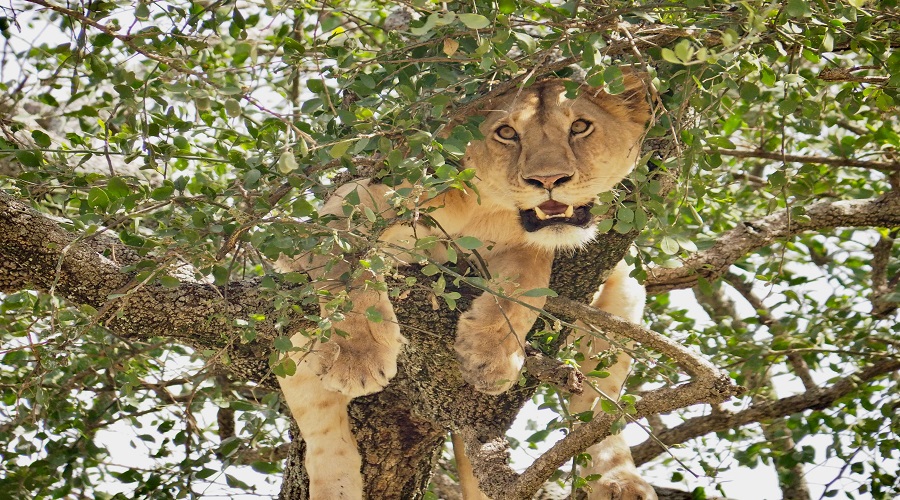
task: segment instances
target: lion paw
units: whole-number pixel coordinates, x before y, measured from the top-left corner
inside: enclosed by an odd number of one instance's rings
[[[657,500],[657,495],[653,487],[639,476],[635,471],[625,470],[611,471],[604,474],[595,482],[590,483],[591,492],[587,495],[589,500]]]
[[[500,394],[512,387],[517,382],[524,360],[524,352],[516,337],[505,324],[488,326],[464,315],[459,322],[455,348],[464,380],[480,392],[491,394]]]
[[[342,324],[337,327],[342,330],[350,332],[351,338],[333,338],[328,342],[321,344],[321,351],[317,370],[325,388],[353,398],[381,391],[397,373],[397,358],[406,340],[400,333],[396,324],[367,322],[367,330],[360,331],[359,324],[355,328]]]

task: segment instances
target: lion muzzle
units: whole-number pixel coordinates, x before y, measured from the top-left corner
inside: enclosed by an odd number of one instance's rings
[[[565,224],[580,227],[584,227],[590,224],[592,220],[590,211],[594,203],[577,207],[561,203],[554,200],[549,200],[531,209],[520,211],[520,221],[524,229],[529,232],[534,232],[551,225],[560,224]]]

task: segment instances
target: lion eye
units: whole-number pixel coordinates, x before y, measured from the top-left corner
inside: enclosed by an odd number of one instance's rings
[[[589,133],[593,128],[592,123],[588,121],[583,119],[579,119],[572,123],[570,130],[571,135],[585,135]]]
[[[519,136],[516,130],[512,127],[508,125],[504,125],[496,129],[495,133],[498,138],[505,141],[515,141],[519,139]]]

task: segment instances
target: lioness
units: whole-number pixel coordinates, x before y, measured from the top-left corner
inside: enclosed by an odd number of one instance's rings
[[[599,89],[582,88],[575,99],[568,98],[562,80],[544,80],[524,89],[516,89],[488,102],[480,128],[484,138],[468,144],[462,166],[474,169],[476,192],[452,189],[422,203],[436,223],[431,225],[394,224],[378,238],[393,248],[412,249],[417,238],[473,236],[485,243],[480,252],[491,276],[502,285],[504,294],[548,286],[554,251],[582,246],[596,235],[591,209],[598,194],[612,189],[633,169],[650,113],[643,79],[626,73],[624,93],[612,96]],[[345,410],[351,398],[380,391],[397,372],[397,356],[405,342],[387,295],[365,287],[365,281],[382,279],[372,273],[357,277],[349,289],[355,311],[333,326],[349,336],[334,335],[309,353],[295,353],[296,374],[278,379],[307,446],[306,463],[312,499],[363,498],[361,461]],[[516,383],[524,360],[525,333],[529,331],[546,299],[521,295],[517,299],[530,307],[485,292],[459,319],[455,348],[464,379],[479,391],[498,395]],[[603,474],[591,487],[590,498],[656,499],[652,489],[637,475],[628,448],[619,436],[612,436],[590,449],[594,462],[582,475]],[[392,188],[366,179],[340,187],[319,212],[336,216],[333,228],[352,229],[355,223],[345,216],[344,201],[352,192],[360,204],[387,218],[395,216],[389,201]],[[645,297],[642,286],[628,276],[629,268],[620,263],[593,304],[631,321],[640,322]],[[327,289],[337,292],[347,285],[336,279],[352,267],[345,259],[335,263],[335,254],[305,256],[289,262],[282,258],[282,267],[304,268]],[[598,383],[605,393],[616,398],[632,361],[622,354],[608,377]],[[592,410],[596,397],[587,393],[571,400],[572,413]],[[586,355],[608,347],[604,341],[583,339],[581,344]],[[381,313],[381,322],[369,322],[365,311]],[[296,347],[307,344],[309,339],[298,333],[293,340]],[[409,257],[399,252],[394,258],[402,260]]]

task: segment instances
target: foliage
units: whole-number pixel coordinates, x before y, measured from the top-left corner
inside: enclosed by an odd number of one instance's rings
[[[0,103],[0,165],[4,187],[88,239],[113,236],[136,254],[128,269],[137,283],[227,282],[265,275],[278,255],[338,248],[363,252],[358,236],[328,229],[316,210],[337,184],[355,176],[376,176],[391,184],[407,179],[422,190],[398,197],[465,187],[472,174],[459,168],[459,156],[478,131],[459,116],[479,97],[518,77],[522,84],[552,72],[621,93],[621,65],[650,72],[659,111],[648,137],[675,143],[669,155],[648,155],[631,180],[643,196],[607,195],[605,231],[639,231],[638,275],[654,285],[654,271],[675,266],[690,255],[707,250],[725,232],[786,210],[797,223],[809,220],[806,209],[816,201],[875,198],[898,187],[900,57],[896,1],[676,2],[382,1],[136,2],[120,0],[65,4],[39,0],[14,0],[0,18],[4,45]],[[200,496],[214,479],[236,492],[249,489],[233,472],[246,450],[276,450],[286,436],[276,397],[220,373],[211,362],[218,353],[194,351],[163,337],[146,343],[120,338],[95,321],[97,311],[42,292],[11,291],[3,296],[0,404],[4,488],[26,498],[113,495]],[[825,385],[897,353],[898,255],[890,228],[835,228],[839,223],[755,249],[735,262],[726,277],[696,285],[705,313],[683,295],[661,291],[652,296],[650,318],[655,328],[694,346],[752,390],[735,408],[802,390],[803,377]],[[813,491],[828,496],[887,498],[899,492],[896,373],[867,382],[834,404],[796,412],[783,421],[795,444],[786,449],[772,444],[761,426],[724,430],[673,453],[710,477],[732,465],[777,465],[779,473],[830,461],[843,466]],[[110,462],[110,441],[101,435],[119,422],[136,427],[130,445],[149,459],[141,468]],[[314,286],[299,275],[287,276],[297,286],[285,293],[270,277],[260,283],[287,315],[293,303],[315,301]],[[633,387],[680,380],[664,361],[642,351]],[[261,474],[277,474],[281,466],[260,452],[250,466]],[[669,457],[656,461],[659,478],[681,481]],[[241,422],[234,436],[222,433],[216,410]],[[452,308],[459,296],[439,280],[435,289]],[[382,266],[378,252],[361,253],[361,267]],[[256,316],[246,316],[244,341],[254,341]],[[678,176],[674,191],[666,197],[662,171]],[[430,265],[425,272],[454,278],[454,269]],[[378,214],[359,212],[376,230],[385,226]],[[454,248],[463,254],[482,242],[462,240]],[[697,415],[694,411],[666,418],[670,426]],[[322,317],[313,335],[327,334],[330,318]],[[289,350],[283,337],[274,340],[274,353]],[[335,309],[351,307],[336,293]],[[569,426],[563,412],[552,426]],[[291,370],[273,357],[273,370]]]

